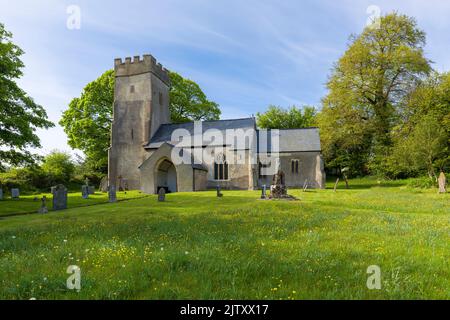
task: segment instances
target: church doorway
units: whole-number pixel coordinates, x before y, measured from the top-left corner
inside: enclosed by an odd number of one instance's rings
[[[167,159],[165,159],[160,162],[156,169],[157,175],[157,186],[156,191],[158,192],[160,188],[164,188],[168,192],[177,192],[177,176],[175,167],[172,162]]]

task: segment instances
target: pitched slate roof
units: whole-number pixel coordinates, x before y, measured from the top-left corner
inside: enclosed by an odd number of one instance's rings
[[[279,147],[279,152],[314,151],[321,151],[319,132],[319,128],[311,127],[313,128],[291,129],[282,129],[278,130]],[[220,120],[210,121],[202,121],[202,129],[203,133],[210,129],[215,129],[223,132],[224,136],[227,129],[255,129],[259,141],[264,131],[256,129],[256,125],[255,118],[243,118],[241,119]],[[164,143],[172,144],[177,142],[171,141],[172,132],[177,129],[185,129],[194,137],[194,122],[178,124],[164,124],[160,126],[152,138],[144,147],[150,149],[154,149],[158,148]],[[267,135],[267,141],[268,151],[272,146],[271,133]],[[277,132],[274,130],[268,130],[269,132]]]
[[[317,151],[321,151],[321,146],[320,142],[319,129],[314,127],[309,128],[291,129],[268,130],[267,133],[267,150],[271,150],[272,146],[274,142],[272,138],[272,134],[278,139],[279,143],[279,152],[298,152]],[[258,142],[262,137],[264,131],[258,129]],[[263,151],[258,149],[258,153],[259,152]],[[277,130],[278,132],[276,135]]]
[[[177,129],[185,129],[194,137],[194,122],[186,122],[188,123],[172,124],[164,124],[160,126],[151,139],[152,140],[143,147],[152,149],[153,148],[158,148],[162,143],[167,142],[171,143],[171,136],[173,131]],[[255,129],[256,126],[254,118],[243,118],[241,119],[220,120],[208,121],[202,121],[202,129],[203,133],[209,129],[215,129],[223,132],[225,137],[225,131],[229,129]]]

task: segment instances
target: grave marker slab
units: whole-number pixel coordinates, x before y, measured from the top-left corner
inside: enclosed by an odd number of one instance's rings
[[[265,183],[262,187],[261,199],[266,199],[266,186]]]
[[[0,200],[3,200],[3,189],[0,188]]]
[[[158,201],[160,202],[164,202],[165,200],[165,188],[160,188],[158,192]]]
[[[439,193],[446,193],[446,177],[443,171],[441,171],[438,179],[439,189]]]
[[[84,199],[88,199],[89,195],[88,188],[88,186],[84,185],[82,187],[82,198]]]
[[[61,184],[57,185],[54,189],[53,198],[53,210],[60,210],[67,209],[67,190],[65,186]]]
[[[11,189],[11,197],[14,199],[19,199],[20,195],[20,190],[18,188],[15,188]]]
[[[108,195],[110,204],[111,203],[117,202],[116,189],[116,187],[114,186],[109,186]]]

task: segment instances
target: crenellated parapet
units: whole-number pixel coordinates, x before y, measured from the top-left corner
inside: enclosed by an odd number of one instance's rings
[[[127,57],[123,62],[121,58],[114,59],[115,69],[115,73],[116,77],[125,76],[129,76],[147,73],[150,72],[152,73],[168,85],[170,85],[169,71],[160,64],[152,55],[147,54],[142,56],[142,60],[140,56],[133,56],[135,58]]]

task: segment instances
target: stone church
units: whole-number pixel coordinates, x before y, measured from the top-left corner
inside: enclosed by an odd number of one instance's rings
[[[170,77],[167,70],[150,55],[124,59],[115,59],[115,86],[111,143],[109,150],[109,167],[108,180],[119,188],[121,184],[126,183],[128,189],[138,189],[150,194],[157,193],[160,188],[165,188],[167,192],[201,191],[219,186],[224,189],[243,189],[252,190],[271,183],[273,175],[280,169],[285,173],[285,182],[287,187],[325,188],[325,176],[318,128],[313,128],[278,130],[264,130],[257,128],[254,117],[240,119],[194,122],[177,124],[170,121],[169,100]],[[178,139],[183,134],[183,140]]]

